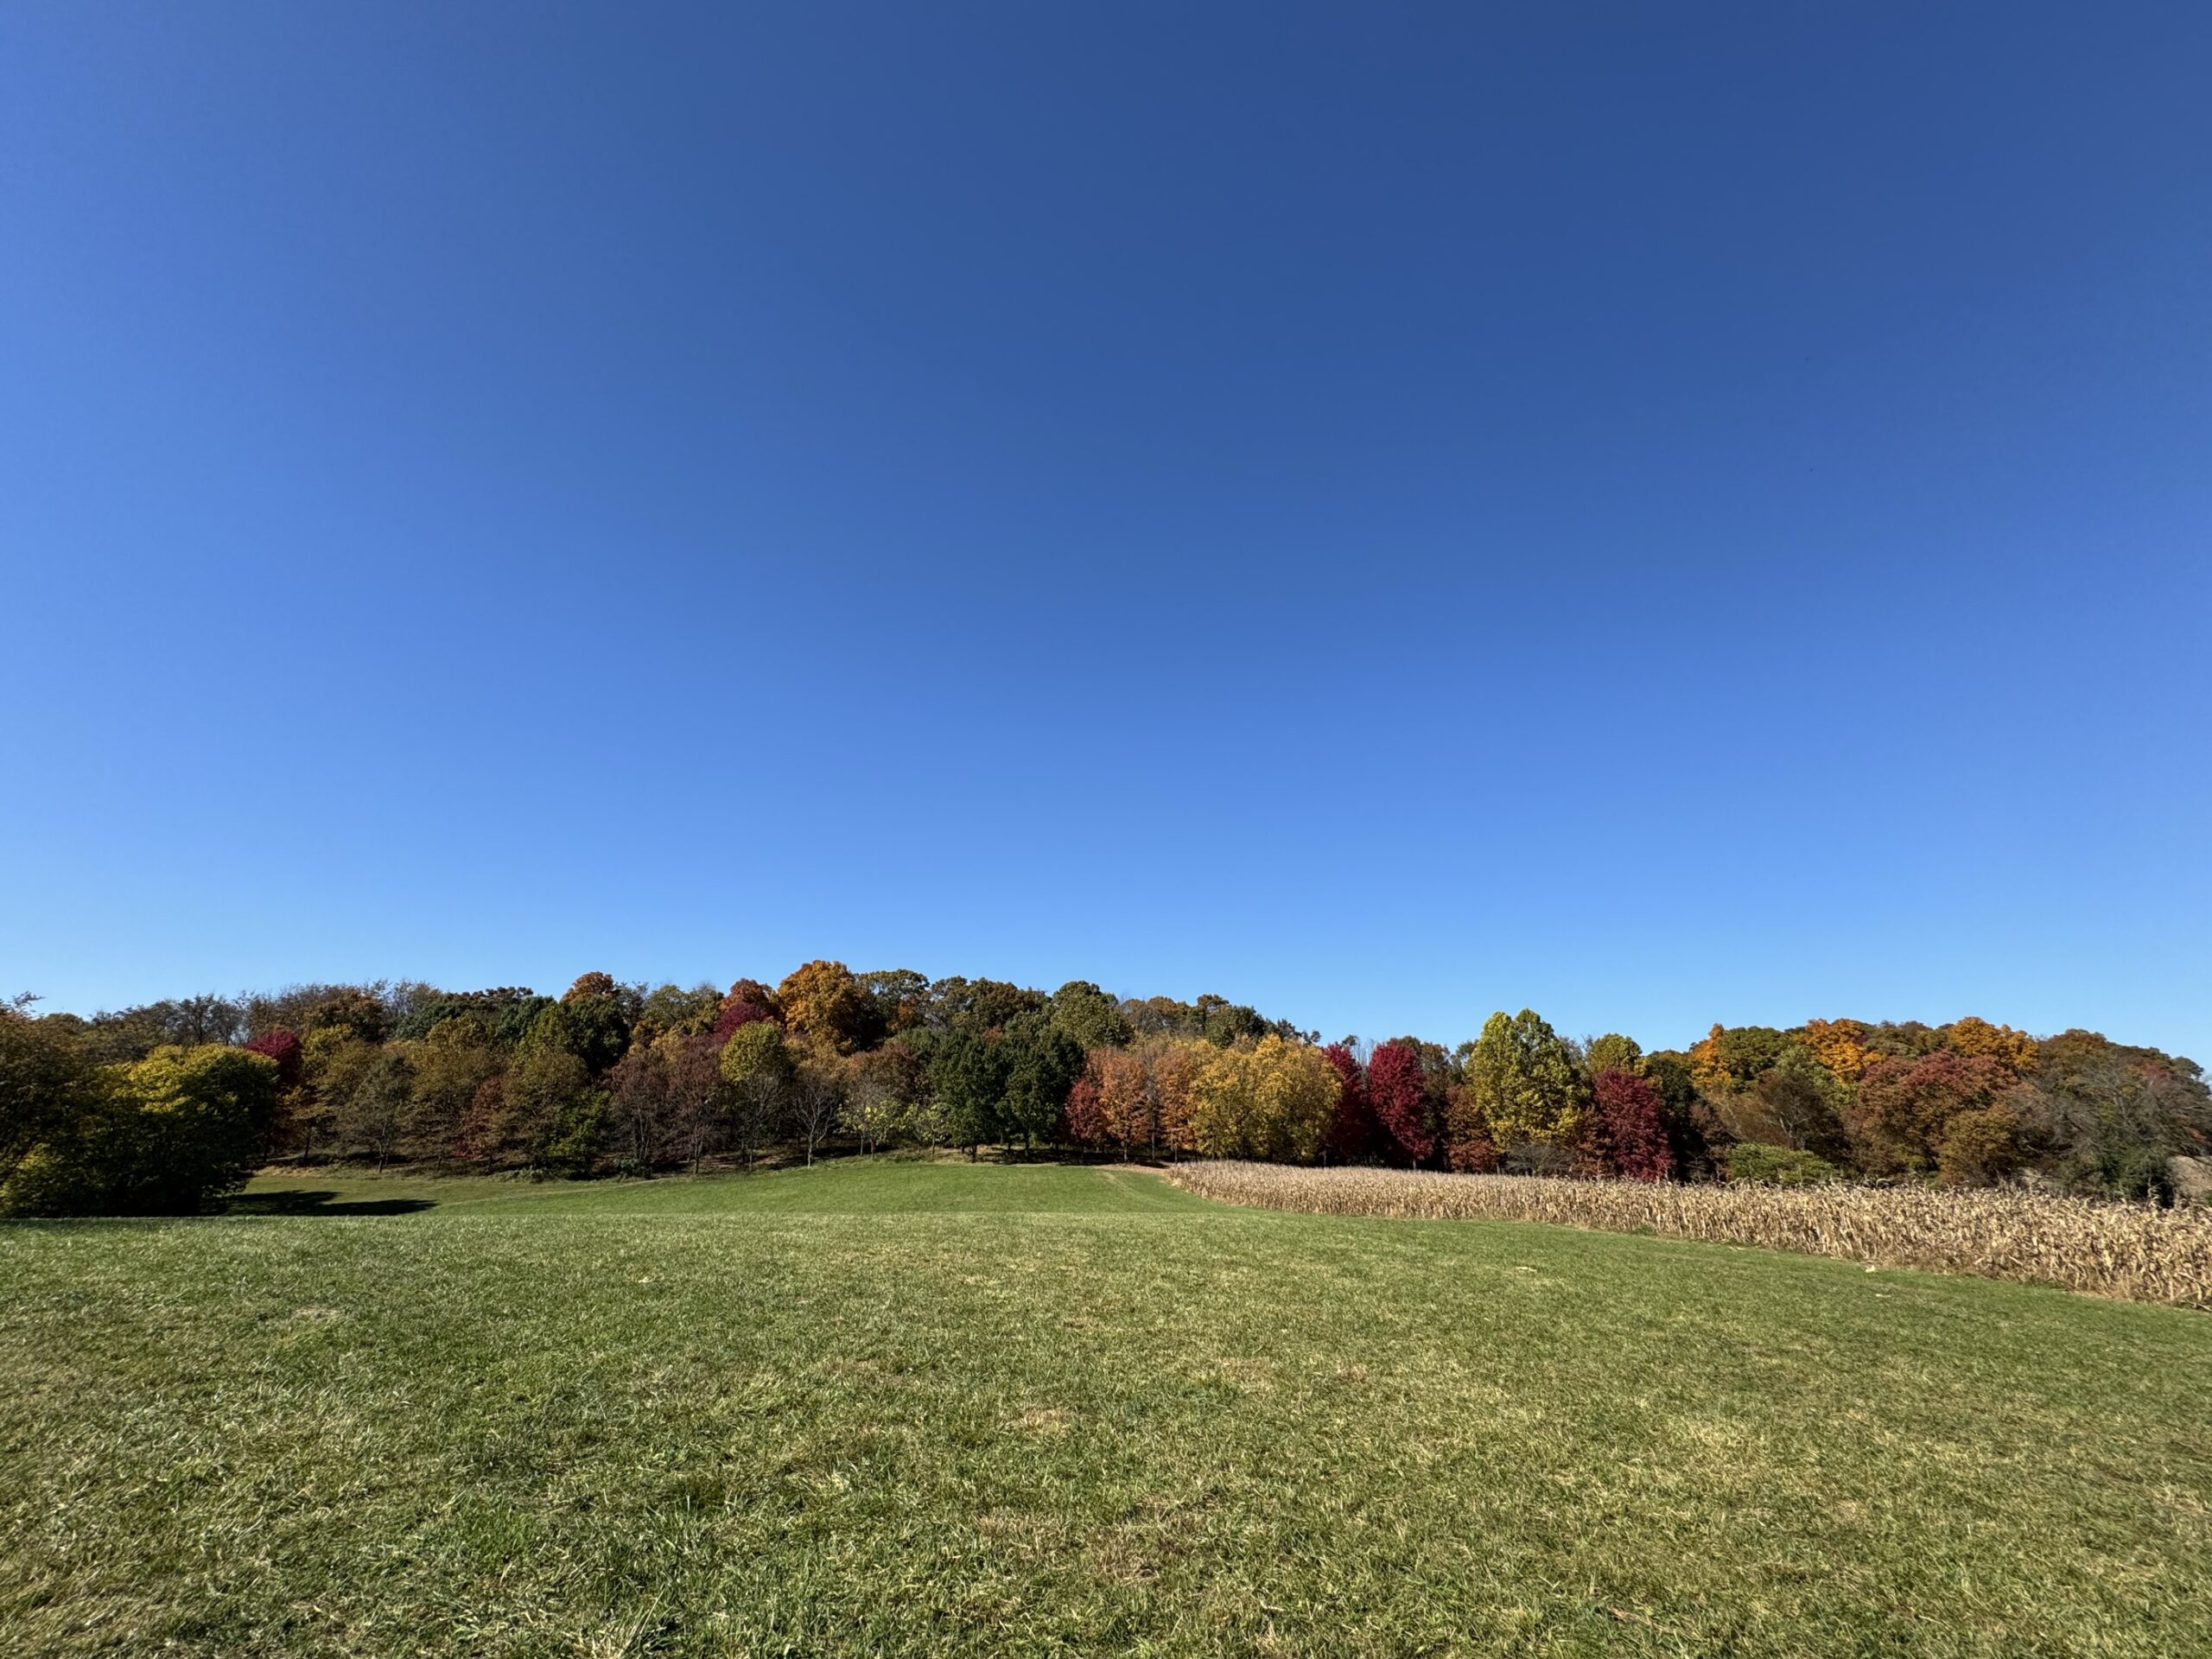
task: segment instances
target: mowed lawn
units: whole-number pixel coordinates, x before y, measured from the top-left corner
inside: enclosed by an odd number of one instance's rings
[[[257,1183],[254,1216],[162,1223],[15,1224],[0,1228],[0,1654],[1434,1653],[2178,1655],[2212,1652],[2212,1325],[2190,1313],[1746,1250],[1503,1224],[1363,1221],[1215,1208],[1135,1172],[870,1160],[765,1175],[580,1186],[397,1179]]]

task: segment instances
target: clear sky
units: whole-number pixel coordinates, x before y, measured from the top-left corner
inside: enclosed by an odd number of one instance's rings
[[[1981,1014],[2044,1032],[2073,1025],[2212,1057],[2212,6],[2171,5],[880,5],[15,3],[0,10],[0,985],[76,1009],[303,979],[417,976],[450,985],[779,976],[804,958],[1249,1001],[1330,1034],[1471,1036],[1494,1007],[1675,1046],[1723,1022]]]

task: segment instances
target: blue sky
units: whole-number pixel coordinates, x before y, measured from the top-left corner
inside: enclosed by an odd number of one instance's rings
[[[83,1010],[204,988],[382,975],[556,988],[588,968],[634,978],[776,977],[805,957],[1187,996],[1213,989],[1333,1034],[1470,1036],[1494,1007],[1674,1046],[1711,1023],[1981,1014],[2045,1032],[2076,1023],[2212,1058],[2212,11],[2198,5],[1299,7],[248,5],[15,4],[0,12],[0,689],[10,718],[0,839],[0,985]]]

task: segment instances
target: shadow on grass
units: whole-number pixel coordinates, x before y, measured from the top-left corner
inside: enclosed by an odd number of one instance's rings
[[[377,1216],[410,1213],[435,1208],[435,1200],[418,1198],[346,1199],[330,1191],[288,1190],[241,1194],[232,1200],[227,1212],[233,1215],[264,1216]]]

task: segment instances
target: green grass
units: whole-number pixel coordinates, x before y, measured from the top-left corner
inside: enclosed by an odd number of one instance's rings
[[[684,1654],[772,1652],[2183,1655],[2212,1651],[2212,1323],[2197,1314],[1760,1252],[1512,1224],[1338,1219],[1216,1208],[1128,1172],[875,1160],[753,1177],[588,1186],[342,1179],[259,1184],[253,1202],[310,1212],[169,1223],[13,1224],[0,1236],[0,1654]]]
[[[258,1177],[251,1184],[238,1207],[276,1212],[354,1213],[386,1204],[416,1208],[499,1205],[499,1213],[595,1215],[1033,1213],[1221,1213],[1213,1206],[1152,1175],[1122,1170],[1046,1163],[1004,1164],[881,1157],[840,1160],[810,1167],[785,1167],[753,1175],[588,1182],[308,1173]]]

